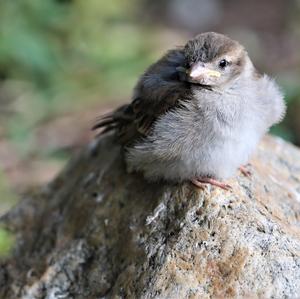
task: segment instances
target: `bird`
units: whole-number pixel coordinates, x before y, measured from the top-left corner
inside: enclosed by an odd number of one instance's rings
[[[223,34],[212,32],[205,32],[196,36],[183,45],[170,50],[160,59],[149,67],[140,77],[134,89],[131,103],[123,105],[112,112],[97,119],[93,130],[103,129],[100,135],[112,131],[117,140],[122,146],[128,170],[140,173],[149,181],[166,181],[178,183],[188,181],[200,188],[208,184],[228,190],[232,187],[224,181],[232,177],[239,168],[245,173],[245,167],[260,140],[272,125],[279,123],[285,115],[286,107],[282,90],[272,78],[259,72],[253,64],[245,48],[238,42]]]

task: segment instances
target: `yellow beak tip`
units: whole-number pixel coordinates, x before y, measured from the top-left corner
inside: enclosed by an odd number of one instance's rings
[[[212,70],[208,70],[207,72],[209,76],[216,77],[220,77],[221,75],[221,73],[217,71]]]

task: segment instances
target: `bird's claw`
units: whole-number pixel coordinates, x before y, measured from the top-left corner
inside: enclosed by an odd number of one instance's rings
[[[244,166],[240,166],[239,169],[242,174],[246,177],[251,177],[252,175],[251,171],[249,170]]]
[[[209,184],[220,188],[227,191],[232,190],[232,187],[230,185],[219,181],[211,178],[196,178],[191,180],[192,183],[199,188],[203,189],[204,188],[204,184]]]

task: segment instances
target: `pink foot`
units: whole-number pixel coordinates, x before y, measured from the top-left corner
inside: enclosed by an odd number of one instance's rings
[[[223,183],[217,180],[210,178],[196,178],[191,180],[191,182],[196,186],[200,188],[203,188],[203,184],[208,184],[219,187],[220,188],[227,191],[232,189],[233,188],[229,185],[225,183]]]
[[[252,175],[251,171],[250,171],[245,167],[247,166],[240,166],[239,169],[242,174],[246,177],[251,177]]]

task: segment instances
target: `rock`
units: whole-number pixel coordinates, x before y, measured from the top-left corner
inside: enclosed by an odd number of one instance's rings
[[[202,191],[187,183],[179,185],[146,183],[138,174],[126,174],[119,146],[108,136],[90,144],[60,175],[56,180],[35,194],[28,195],[22,202],[1,219],[3,225],[16,235],[16,245],[11,257],[1,262],[0,267],[0,292],[2,298],[146,298],[300,298],[300,150],[278,138],[266,137],[260,145],[249,167],[252,173],[250,178],[239,174],[229,182],[233,188],[232,193],[208,186]]]

